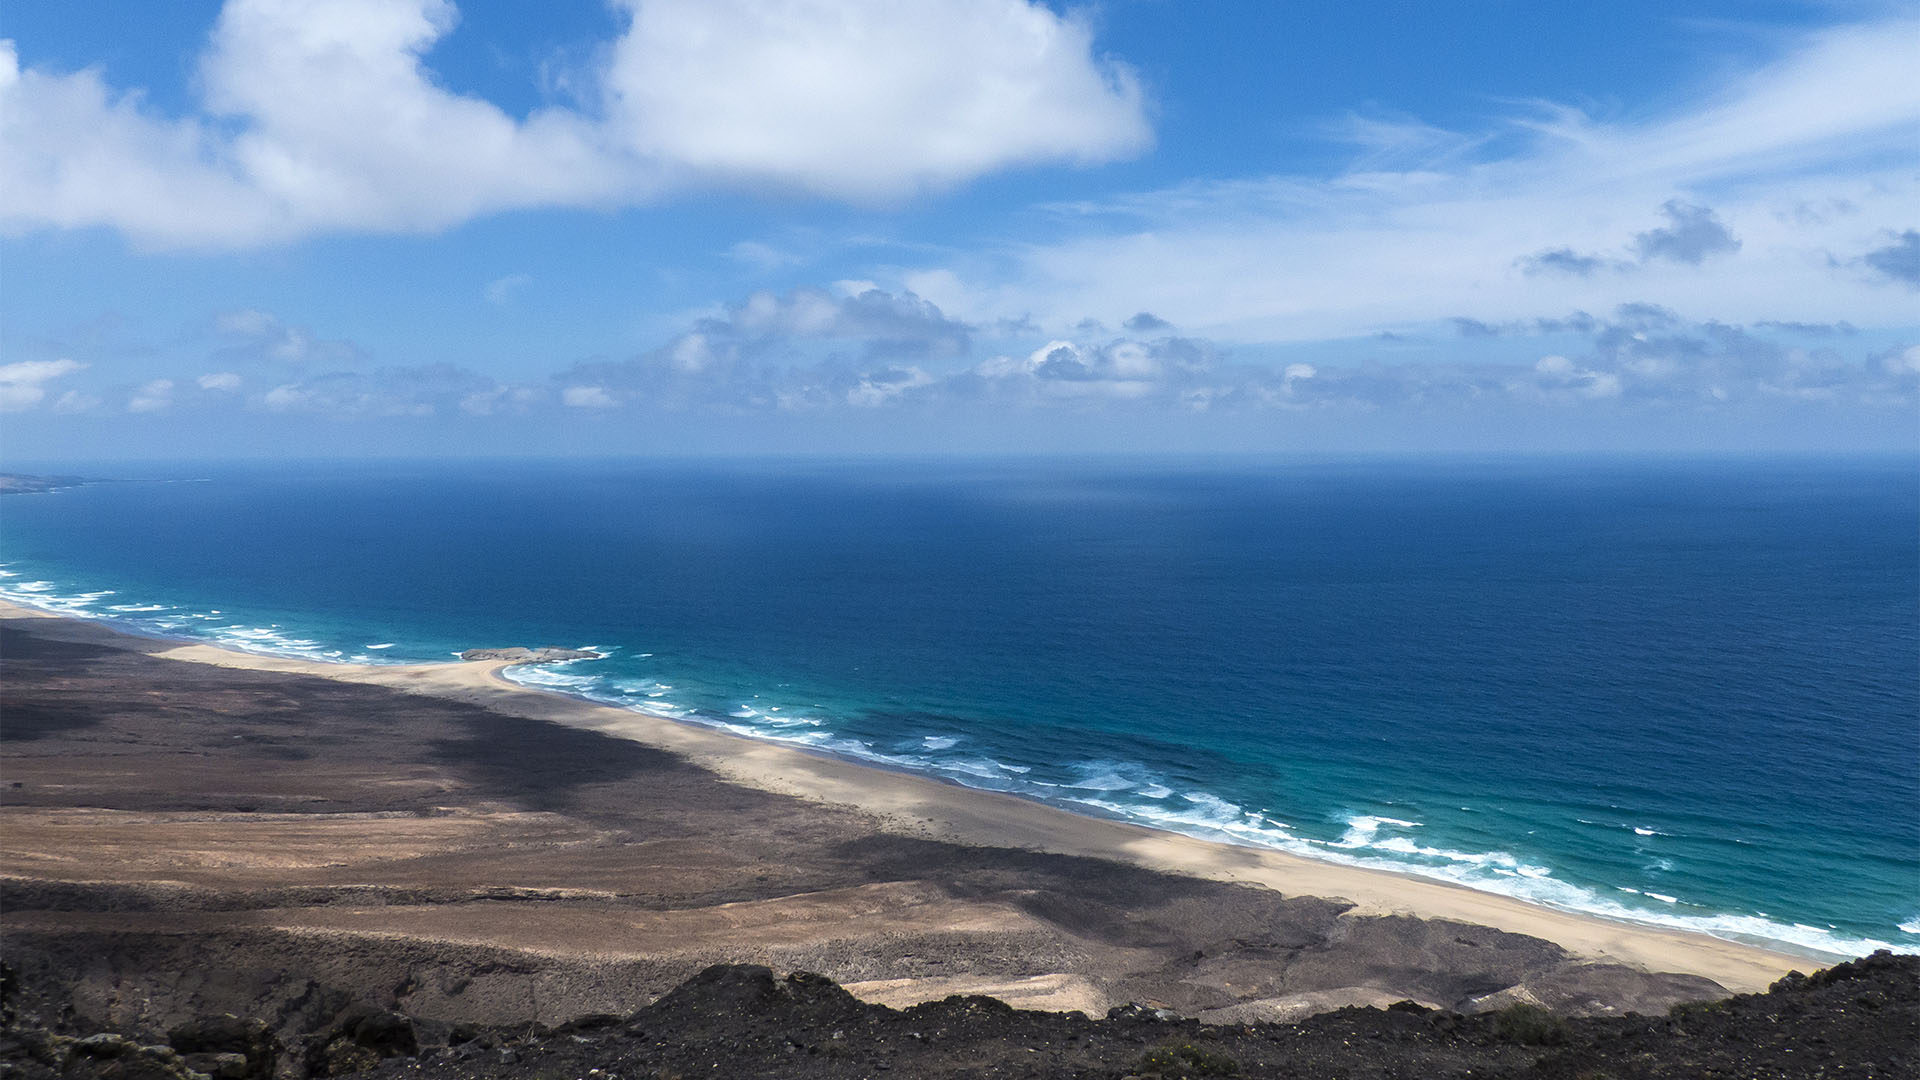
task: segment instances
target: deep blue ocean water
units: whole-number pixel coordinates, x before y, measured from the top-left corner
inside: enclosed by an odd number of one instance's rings
[[[143,478],[0,500],[0,595],[145,631],[327,659],[412,663],[476,646],[557,644],[605,649],[607,659],[519,671],[524,682],[1208,837],[1420,873],[1580,910],[1841,954],[1920,946],[1920,468],[1913,459],[1382,461],[707,463],[613,462],[120,467],[112,475]]]

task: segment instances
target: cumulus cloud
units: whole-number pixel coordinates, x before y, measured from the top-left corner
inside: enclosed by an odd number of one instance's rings
[[[1710,208],[1668,199],[1660,208],[1668,224],[1635,234],[1632,242],[1633,258],[1611,258],[1596,254],[1579,252],[1570,247],[1551,248],[1521,257],[1516,264],[1526,276],[1561,275],[1587,279],[1602,270],[1630,272],[1660,260],[1697,266],[1710,256],[1736,253],[1742,245]]]
[[[1920,376],[1920,345],[1912,345],[1904,348],[1890,350],[1870,358],[1870,366],[1892,378],[1909,378]]]
[[[1583,277],[1589,276],[1608,265],[1608,261],[1596,255],[1581,254],[1570,248],[1562,247],[1543,251],[1525,257],[1520,261],[1523,268],[1528,274],[1560,273]]]
[[[1693,321],[1657,304],[1624,304],[1605,318],[1575,312],[1574,316],[1477,325],[1481,337],[1555,336],[1556,343],[1585,344],[1580,351],[1544,351],[1529,362],[1502,359],[1394,362],[1386,354],[1338,363],[1258,364],[1234,359],[1230,351],[1190,338],[1052,341],[1022,358],[997,357],[947,381],[945,393],[978,393],[973,384],[982,380],[1029,403],[1138,402],[1194,410],[1341,410],[1399,414],[1435,406],[1472,409],[1569,408],[1663,415],[1678,410],[1728,410],[1764,403],[1795,402],[1887,411],[1920,406],[1920,347],[1850,359],[1830,349],[1801,349],[1739,325]]]
[[[563,387],[596,387],[617,400],[636,400],[667,408],[794,409],[853,402],[867,405],[912,398],[927,384],[923,369],[964,356],[970,350],[972,327],[947,317],[937,306],[912,294],[869,289],[850,296],[819,289],[801,288],[782,294],[758,292],[712,316],[703,317],[659,347],[626,361],[580,363],[557,376]]]
[[[1900,233],[1893,243],[1870,251],[1863,257],[1866,264],[1875,271],[1889,279],[1920,289],[1920,230],[1909,229]]]
[[[533,387],[503,385],[472,391],[459,398],[457,405],[460,411],[472,416],[490,416],[500,413],[524,413],[541,401],[544,395]]]
[[[1669,224],[1636,235],[1636,248],[1642,260],[1665,259],[1697,266],[1709,256],[1738,252],[1741,245],[1724,223],[1720,221],[1710,208],[1670,200],[1661,208]]]
[[[1450,359],[1407,359],[1405,341],[1382,341],[1364,353],[1293,350],[1283,359],[1190,335],[1103,329],[1097,320],[1082,320],[1078,331],[1009,348],[1007,338],[976,330],[915,295],[868,289],[850,296],[812,288],[757,294],[690,322],[685,330],[633,359],[572,364],[542,386],[514,385],[449,364],[312,371],[281,365],[262,377],[218,370],[195,377],[157,378],[123,392],[127,410],[152,413],[245,409],[352,420],[451,417],[476,426],[506,415],[563,425],[585,413],[672,412],[737,417],[789,413],[987,418],[1027,413],[1147,419],[1203,412],[1223,417],[1310,413],[1329,418],[1371,416],[1376,427],[1442,410],[1467,422],[1507,423],[1520,411],[1559,412],[1604,424],[1616,418],[1739,414],[1751,408],[1850,409],[1885,418],[1920,407],[1920,345],[1884,346],[1885,338],[1833,324],[1738,324],[1692,317],[1665,305],[1635,301],[1596,316],[1586,312],[1499,321],[1460,318],[1427,326],[1424,341],[1451,326]],[[15,410],[50,402],[56,411],[98,408],[90,395],[49,388],[85,365],[62,359],[0,366],[0,405]],[[225,331],[277,339],[285,327],[271,314],[230,312]]]
[[[64,414],[74,414],[92,411],[101,405],[101,401],[98,397],[73,390],[69,390],[62,393],[51,406],[54,412]]]
[[[168,410],[173,404],[172,396],[175,386],[173,380],[163,378],[150,381],[143,385],[130,397],[127,408],[129,412],[140,413],[160,412]]]
[[[849,297],[801,288],[787,294],[758,293],[716,315],[703,318],[656,349],[626,361],[579,363],[556,376],[564,400],[591,392],[591,404],[734,413],[818,410],[1082,403],[1094,408],[1104,404],[1178,402],[1216,359],[1207,343],[1178,337],[1112,336],[1090,320],[1081,334],[1010,355],[972,361],[974,330],[916,295],[869,289]]]
[[[845,401],[851,405],[870,408],[884,406],[925,387],[934,386],[938,381],[935,376],[918,367],[889,367],[861,374],[854,385],[845,391]]]
[[[861,198],[887,198],[951,184],[1010,164],[1047,160],[1098,161],[1139,150],[1148,140],[1137,82],[1126,68],[1094,59],[1089,25],[1022,0],[921,0],[917,3],[735,0],[671,3],[627,0],[632,29],[615,45],[606,79],[615,129],[632,144],[705,175]]]
[[[286,324],[276,314],[256,309],[241,309],[222,313],[214,318],[214,334],[226,344],[215,354],[223,361],[257,366],[336,367],[359,365],[365,358],[361,349],[350,341],[319,338],[306,327]]]
[[[518,273],[491,280],[483,289],[483,296],[491,304],[503,306],[511,302],[515,295],[532,282],[530,274]]]
[[[371,371],[334,371],[277,384],[247,403],[251,406],[273,412],[304,413],[343,419],[378,417],[421,418],[458,412],[481,416],[538,396],[534,391],[503,385],[489,377],[449,364],[379,368]],[[490,403],[484,408],[474,408],[477,402]]]
[[[572,408],[597,409],[614,407],[618,404],[603,386],[567,386],[562,390],[561,399],[563,404]]]
[[[1117,338],[1050,341],[1023,357],[997,356],[976,366],[972,373],[995,395],[1031,401],[1169,400],[1200,387],[1216,357],[1206,343],[1175,337],[1146,340],[1124,335]]]
[[[1241,371],[1238,392],[1230,384],[1214,395],[1215,401],[1257,401],[1283,407],[1400,410],[1444,404],[1457,407],[1509,406],[1603,410],[1611,414],[1710,413],[1787,402],[1891,413],[1920,406],[1920,367],[1909,368],[1903,359],[1911,349],[1851,360],[1832,350],[1791,347],[1739,325],[1691,321],[1653,305],[1624,305],[1610,317],[1590,321],[1583,351],[1544,353],[1528,364],[1501,361],[1384,363],[1376,361],[1316,366],[1314,377],[1277,394],[1273,375]],[[1539,332],[1554,319],[1501,327],[1502,334],[1518,337]]]
[[[21,361],[0,366],[0,411],[24,411],[40,404],[48,394],[46,383],[84,369],[86,364],[63,358],[55,360]]]
[[[1858,332],[1858,328],[1843,320],[1835,323],[1815,323],[1796,321],[1762,320],[1754,324],[1757,329],[1777,331],[1812,337],[1825,337],[1853,335]]]
[[[824,291],[800,290],[785,295],[757,294],[629,361],[578,363],[555,377],[562,401],[573,406],[746,414],[836,409],[1060,409],[1116,415],[1203,411],[1326,410],[1391,411],[1431,407],[1570,408],[1655,413],[1687,409],[1722,410],[1760,402],[1819,402],[1875,410],[1920,405],[1920,350],[1846,355],[1831,348],[1799,347],[1821,329],[1775,324],[1765,327],[1692,319],[1669,307],[1640,301],[1621,304],[1602,317],[1583,312],[1498,322],[1452,319],[1453,330],[1490,348],[1481,360],[1472,345],[1451,349],[1456,359],[1399,361],[1392,341],[1372,355],[1267,363],[1236,357],[1234,347],[1192,336],[1110,331],[1087,319],[1076,332],[975,360],[968,329],[918,297],[874,291],[837,299]],[[1532,337],[1552,344],[1521,360]]]
[[[839,298],[816,289],[800,288],[783,295],[759,291],[721,317],[701,321],[694,331],[710,342],[723,340],[743,344],[810,339],[859,343],[860,351],[869,358],[940,357],[961,354],[968,346],[971,328],[946,316],[937,306],[909,292],[896,294],[873,288]]]
[[[12,42],[0,54],[0,176],[10,194],[3,220],[10,228],[112,226],[156,247],[257,245],[322,230],[422,231],[442,228],[488,210],[558,201],[606,199],[622,180],[600,164],[580,118],[550,109],[516,122],[491,104],[442,89],[420,58],[455,22],[454,8],[441,0],[305,0],[233,0],[223,8],[198,67],[204,111],[181,119],[154,114],[139,93],[114,90],[98,68],[69,73],[19,66]]]
[[[1534,366],[1541,379],[1541,385],[1548,390],[1562,390],[1589,398],[1603,398],[1618,397],[1622,392],[1622,381],[1618,374],[1584,368],[1564,356],[1548,355],[1537,361]]]
[[[459,19],[450,0],[226,0],[198,64],[199,112],[162,116],[135,90],[116,89],[98,67],[71,72],[21,65],[14,41],[0,42],[0,184],[9,192],[0,221],[7,228],[108,226],[153,246],[250,246],[335,230],[410,232],[438,230],[489,212],[525,207],[626,205],[711,185],[773,187],[836,199],[890,199],[960,183],[1005,167],[1041,162],[1094,162],[1136,152],[1150,140],[1139,87],[1127,68],[1095,57],[1089,25],[1025,0],[923,0],[909,5],[876,0],[623,0],[629,24],[594,76],[602,96],[583,111],[555,106],[516,119],[488,101],[447,90],[425,59]]]

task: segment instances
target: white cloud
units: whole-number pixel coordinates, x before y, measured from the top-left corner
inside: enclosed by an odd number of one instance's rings
[[[332,228],[416,232],[444,227],[496,208],[608,197],[619,179],[599,162],[580,118],[548,110],[516,122],[491,104],[445,91],[421,63],[420,56],[452,27],[456,11],[442,0],[231,0],[222,11],[198,67],[205,112],[179,119],[154,115],[137,92],[115,92],[96,68],[68,74],[19,68],[11,42],[0,59],[0,134],[11,227],[112,225],[153,246],[256,245]]]
[[[1107,399],[1131,400],[1185,395],[1198,390],[1215,358],[1203,344],[1184,338],[1140,339],[1125,337],[1107,340],[1052,340],[1029,353],[1025,358],[996,357],[976,366],[972,374],[987,383],[995,394],[1038,401],[1053,400],[1085,401]]]
[[[1867,252],[1861,260],[1884,278],[1903,283],[1913,288],[1920,288],[1920,231],[1909,228],[1895,236],[1892,243]]]
[[[296,408],[304,402],[306,396],[297,386],[287,384],[273,388],[264,395],[262,401],[267,408],[278,411]]]
[[[236,391],[242,386],[242,377],[232,372],[218,372],[214,373],[203,374],[196,379],[196,383],[201,389],[210,391],[231,392]]]
[[[84,369],[86,364],[63,358],[49,361],[22,361],[0,366],[0,411],[23,411],[39,404],[45,398],[47,391],[44,383]]]
[[[1668,220],[1667,225],[1641,233],[1635,239],[1635,246],[1643,260],[1664,259],[1698,265],[1709,257],[1738,251],[1741,244],[1709,208],[1684,204],[1676,200],[1670,200],[1661,208]]]
[[[1831,30],[1802,39],[1798,51],[1725,84],[1721,92],[1662,116],[1602,122],[1565,108],[1536,106],[1476,138],[1436,141],[1425,128],[1397,144],[1387,166],[1377,152],[1384,136],[1370,129],[1352,171],[1328,178],[1289,176],[1188,184],[1158,192],[1052,207],[1060,239],[1013,245],[1010,272],[998,260],[903,269],[895,280],[960,317],[980,324],[1029,314],[1056,333],[1090,313],[1111,322],[1143,308],[1184,328],[1232,341],[1304,341],[1363,335],[1460,314],[1498,321],[1572,309],[1599,310],[1651,296],[1702,316],[1744,323],[1785,319],[1894,327],[1912,325],[1912,291],[1859,257],[1910,227],[1920,193],[1913,134],[1920,129],[1920,82],[1910,74],[1920,23],[1903,19]]]
[[[815,0],[626,0],[632,28],[616,45],[607,79],[616,130],[641,151],[727,181],[761,183],[861,199],[890,198],[949,185],[1010,165],[1051,160],[1101,161],[1138,151],[1150,140],[1138,85],[1127,68],[1094,60],[1089,25],[1022,0],[916,0],[912,3]]]
[[[516,273],[498,278],[488,283],[483,290],[484,297],[490,303],[503,306],[511,302],[515,295],[532,282],[531,276],[523,273]]]
[[[917,374],[932,372],[936,363],[961,360],[970,348],[971,327],[947,317],[938,307],[910,293],[891,293],[870,289],[848,296],[813,288],[801,288],[780,294],[762,291],[695,321],[683,332],[642,355],[621,362],[593,361],[578,364],[557,376],[568,392],[592,390],[609,394],[611,401],[641,401],[667,410],[708,407],[733,410],[814,408],[847,403],[875,404],[919,395],[923,383]],[[795,370],[816,370],[820,379],[792,379]]]
[[[1535,363],[1535,370],[1540,374],[1543,387],[1551,391],[1571,394],[1592,399],[1616,398],[1623,394],[1622,378],[1616,373],[1591,370],[1581,367],[1568,358],[1560,355],[1547,355]],[[1644,373],[1653,374],[1660,373],[1664,365],[1653,367],[1642,364],[1639,369]]]
[[[61,394],[51,406],[56,413],[69,414],[87,412],[97,408],[101,403],[99,398],[72,389]]]
[[[241,309],[220,314],[214,318],[214,331],[232,343],[219,354],[226,360],[304,366],[353,366],[363,359],[360,348],[349,341],[317,338],[308,328],[286,324],[276,314],[256,309]]]
[[[262,337],[271,335],[279,331],[281,324],[277,317],[270,313],[256,309],[241,309],[217,314],[214,320],[215,330],[222,334],[243,337]]]
[[[172,380],[163,378],[150,381],[139,388],[130,399],[127,407],[129,412],[141,413],[166,411],[172,404],[172,395],[175,385]]]
[[[1627,303],[1600,317],[1584,313],[1493,324],[1458,319],[1458,332],[1488,344],[1475,351],[1487,359],[1438,361],[1430,353],[1395,362],[1393,346],[1383,343],[1372,355],[1324,361],[1252,362],[1190,335],[1114,334],[1089,319],[1074,332],[1021,352],[974,360],[962,326],[919,298],[871,291],[837,302],[827,293],[799,290],[784,296],[758,294],[631,361],[578,363],[557,377],[564,403],[580,406],[631,402],[661,412],[698,411],[730,416],[842,408],[970,410],[1055,409],[1123,417],[1182,410],[1227,414],[1282,410],[1415,417],[1435,407],[1501,424],[1521,410],[1546,408],[1589,417],[1675,416],[1695,410],[1730,416],[1768,402],[1851,409],[1875,423],[1920,401],[1920,348],[1905,346],[1873,354],[1863,342],[1841,351],[1848,336],[1832,326],[1770,324],[1749,328],[1712,319],[1692,319],[1653,304]],[[1563,350],[1522,362],[1531,338]],[[956,350],[928,349],[928,342],[957,342]],[[1803,349],[1810,336],[1826,344]]]
[[[919,367],[909,366],[902,368],[889,368],[862,374],[855,385],[846,392],[846,403],[860,407],[878,407],[892,403],[909,394],[922,388],[936,385],[939,380],[933,375]]]
[[[454,365],[442,363],[407,367],[391,367],[370,371],[331,371],[273,387],[254,403],[271,411],[301,412],[338,417],[415,417],[436,415],[456,408],[474,414],[483,402],[490,407],[517,403],[520,389],[500,385],[491,378]]]
[[[561,398],[564,405],[575,408],[601,409],[614,407],[617,403],[604,387],[596,386],[568,386],[563,389]]]
[[[227,0],[198,65],[202,112],[178,118],[156,114],[139,91],[114,89],[98,67],[69,72],[20,66],[14,42],[0,42],[0,225],[9,228],[109,226],[151,246],[246,247],[332,230],[431,232],[498,210],[546,206],[604,206],[650,201],[676,190],[717,185],[770,186],[838,199],[895,198],[1029,162],[1105,160],[1141,149],[1149,139],[1139,89],[1124,68],[1094,59],[1088,25],[1023,0],[928,0],[904,5],[881,0],[626,0],[631,26],[609,49],[593,116],[554,106],[516,120],[488,101],[449,91],[423,59],[458,20],[449,0]]]
[[[539,392],[527,387],[497,386],[490,389],[473,392],[458,400],[458,409],[472,416],[490,416],[503,411],[514,412],[524,412],[542,398]]]

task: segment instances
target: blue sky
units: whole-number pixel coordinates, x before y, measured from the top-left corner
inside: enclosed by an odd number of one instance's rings
[[[1920,421],[1920,6],[1882,3],[1186,3],[1128,0],[1071,8],[1005,0],[828,3],[823,0],[265,0],[139,5],[12,0],[0,21],[0,450],[9,461],[127,457],[799,452],[1914,449]]]

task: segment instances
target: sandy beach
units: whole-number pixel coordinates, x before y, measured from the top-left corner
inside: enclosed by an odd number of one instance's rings
[[[1159,832],[513,685],[497,661],[408,666],[326,664],[141,638],[11,605],[0,607],[7,631],[3,877],[8,945],[28,977],[56,983],[64,966],[87,969],[66,991],[102,1011],[231,1008],[291,994],[282,975],[350,989],[372,986],[417,1014],[492,1020],[628,1009],[705,964],[725,959],[823,971],[869,999],[896,1004],[983,991],[1025,1007],[1098,1012],[1125,1001],[1149,1001],[1207,1018],[1266,1018],[1407,998],[1460,1009],[1523,1000],[1602,1013],[1760,989],[1786,972],[1824,962],[1702,936],[1566,913],[1438,882]],[[238,975],[224,982],[188,975],[190,953],[217,957]]]

